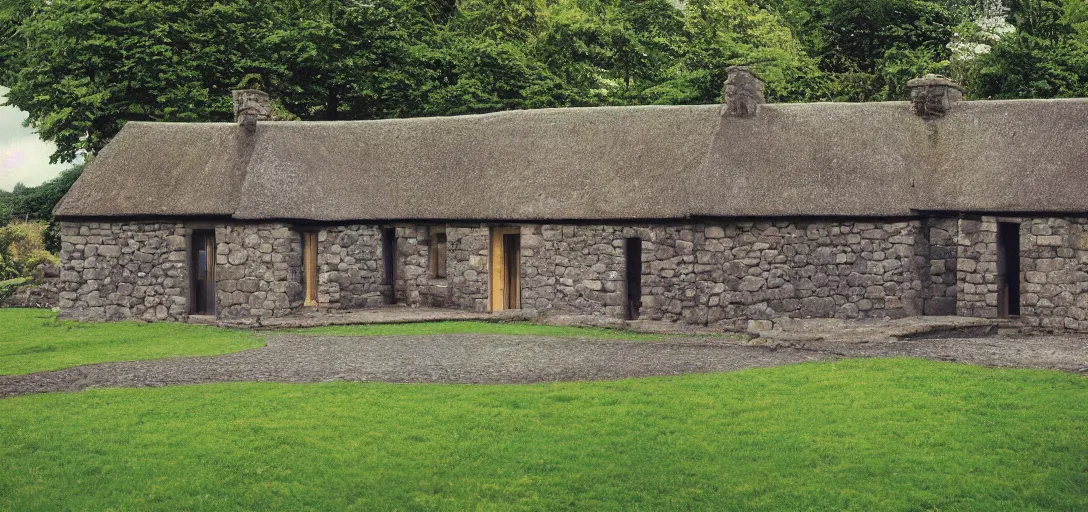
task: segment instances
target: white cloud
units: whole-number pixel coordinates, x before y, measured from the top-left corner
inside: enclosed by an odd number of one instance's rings
[[[40,140],[31,128],[22,127],[22,123],[27,117],[26,113],[9,106],[0,106],[0,189],[11,191],[15,184],[21,182],[28,186],[36,186],[56,176],[63,170],[70,164],[49,165],[49,157],[56,149],[54,144]],[[3,103],[8,89],[0,86],[0,103]]]

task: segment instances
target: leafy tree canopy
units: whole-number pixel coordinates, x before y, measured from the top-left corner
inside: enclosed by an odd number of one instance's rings
[[[232,119],[229,91],[245,84],[271,92],[278,116],[289,119],[363,119],[475,113],[512,109],[569,106],[706,103],[719,101],[726,68],[737,63],[752,66],[766,81],[770,101],[874,101],[906,98],[906,80],[930,72],[946,73],[966,86],[972,98],[1007,98],[1088,96],[1088,7],[1083,0],[373,0],[169,0],[0,0],[0,82],[11,88],[8,102],[30,113],[30,124],[59,147],[52,160],[69,162],[81,153],[94,154],[129,120],[220,121]]]

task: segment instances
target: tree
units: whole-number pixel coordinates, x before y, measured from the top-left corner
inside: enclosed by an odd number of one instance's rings
[[[379,0],[367,3],[316,1],[301,2],[297,8],[286,8],[274,15],[278,22],[262,39],[258,51],[269,63],[268,86],[290,111],[303,119],[365,119],[418,115],[424,108],[420,89],[430,74],[421,68],[419,45],[435,32],[433,16],[443,16],[442,9],[428,10],[428,4],[402,0]],[[313,8],[315,3],[323,4],[321,8]]]
[[[43,138],[55,142],[59,148],[50,161],[72,161],[82,151],[97,153],[127,120],[188,121],[216,121],[232,119],[229,92],[242,76],[265,71],[267,64],[254,58],[255,36],[269,20],[264,2],[256,0],[228,0],[212,3],[196,0],[132,2],[121,0],[55,0],[41,5],[16,29],[22,46],[17,56],[5,63],[13,65],[8,103],[30,113],[29,121]]]
[[[816,66],[817,62],[808,55],[789,29],[775,13],[741,0],[692,0],[688,4],[685,16],[685,27],[688,43],[677,78],[650,92],[658,94],[657,103],[709,103],[720,101],[722,88],[729,67],[735,65],[750,65],[767,83],[767,98],[771,101],[799,101],[821,96],[820,86],[821,74]]]
[[[994,45],[992,51],[980,58],[977,86],[980,96],[996,98],[1042,98],[1088,96],[1088,7],[1080,0],[1055,1],[1037,0],[1016,0],[1010,3],[1009,19],[1018,29],[1016,33],[1002,39]]]

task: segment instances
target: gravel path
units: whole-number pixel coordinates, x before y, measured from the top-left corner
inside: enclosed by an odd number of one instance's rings
[[[173,358],[149,361],[106,363],[20,376],[0,376],[0,397],[47,392],[76,391],[91,387],[148,387],[219,382],[260,381],[297,383],[335,381],[358,381],[452,383],[521,383],[594,380],[728,371],[854,357],[908,356],[995,366],[1046,368],[1082,372],[1088,370],[1088,338],[1056,337],[920,340],[890,343],[854,344],[822,342],[792,346],[766,347],[688,338],[661,342],[641,342],[522,336],[458,334],[450,335],[377,337],[337,337],[273,336],[266,347],[221,356]]]

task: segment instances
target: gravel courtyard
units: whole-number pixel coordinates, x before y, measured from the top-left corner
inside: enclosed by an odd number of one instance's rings
[[[855,357],[883,357],[906,356],[991,366],[1051,369],[1083,373],[1088,371],[1088,338],[1048,336],[918,340],[859,344],[822,342],[770,347],[699,338],[681,338],[662,342],[617,341],[529,336],[453,334],[447,335],[374,337],[322,337],[287,335],[272,335],[266,347],[219,356],[174,358],[148,361],[106,363],[20,376],[0,376],[0,397],[47,392],[76,391],[91,387],[149,387],[220,382],[255,381],[302,383],[340,380],[409,383],[522,383],[595,380],[729,371]]]

